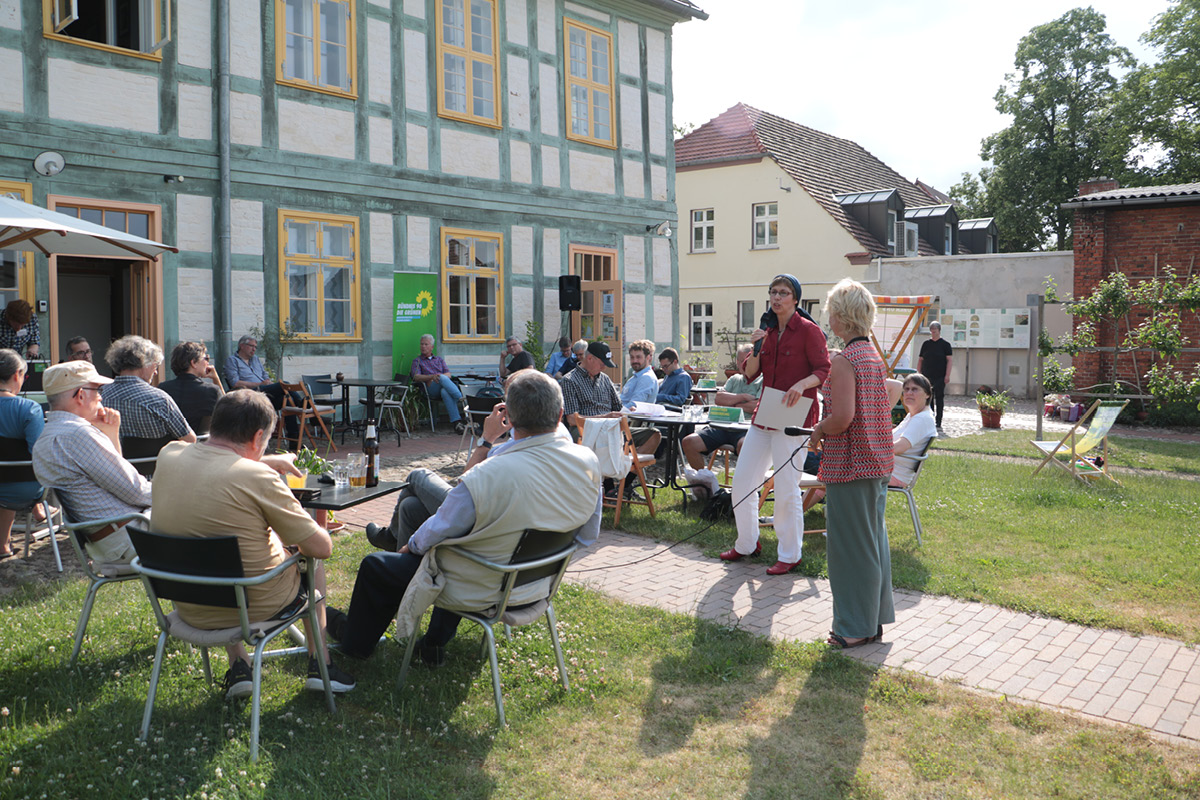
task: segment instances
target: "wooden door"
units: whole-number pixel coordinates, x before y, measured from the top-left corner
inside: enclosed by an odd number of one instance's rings
[[[590,341],[602,340],[610,347],[615,368],[604,370],[618,386],[622,383],[624,366],[623,349],[623,284],[616,276],[616,251],[572,246],[572,273],[581,276],[581,310],[572,312],[571,325],[573,339]]]

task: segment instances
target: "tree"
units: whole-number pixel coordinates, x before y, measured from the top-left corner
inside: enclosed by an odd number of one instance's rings
[[[957,208],[959,219],[972,219],[995,216],[990,199],[987,194],[986,185],[990,178],[992,169],[984,167],[977,176],[966,172],[962,173],[962,180],[947,191]]]
[[[1060,204],[1076,194],[1079,182],[1100,175],[1124,177],[1131,148],[1127,128],[1114,122],[1118,83],[1111,70],[1133,66],[1131,55],[1105,32],[1105,16],[1089,8],[1072,10],[1056,20],[1036,27],[1018,43],[1014,61],[1017,72],[1009,74],[995,96],[997,110],[1013,118],[1009,127],[983,140],[982,157],[995,165],[987,175],[981,173],[983,193],[997,220],[1006,251],[1045,249],[1048,245],[1069,250],[1072,212],[1061,209]]]

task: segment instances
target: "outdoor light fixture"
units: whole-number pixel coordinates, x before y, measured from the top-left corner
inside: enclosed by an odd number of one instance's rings
[[[654,224],[646,226],[646,231],[655,235],[661,236],[669,238],[672,234],[672,230],[669,222],[665,221],[658,224]]]
[[[179,175],[164,175],[163,178],[164,182],[168,184],[180,182],[185,182],[185,176]]]
[[[52,177],[62,172],[65,167],[65,158],[59,153],[52,151],[44,151],[37,156],[34,161],[34,167],[36,172],[46,177]]]

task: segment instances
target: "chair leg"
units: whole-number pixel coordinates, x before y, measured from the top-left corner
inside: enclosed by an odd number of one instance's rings
[[[252,763],[257,761],[258,757],[259,734],[260,728],[261,685],[263,650],[263,641],[256,648],[253,656],[252,671],[252,704],[250,758]]]
[[[629,474],[626,474],[618,483],[616,490],[615,510],[613,528],[619,527],[620,518],[622,509],[625,503],[624,494],[624,486]]]
[[[164,652],[167,635],[166,631],[162,631],[158,638],[153,668],[148,689],[146,704],[144,710],[140,739],[143,742],[147,741],[153,707],[159,680],[161,673]]]
[[[500,727],[506,727],[504,710],[495,639],[491,625],[483,625],[488,644],[489,655],[495,699]]]
[[[904,494],[908,503],[917,540],[919,547],[922,543],[921,537],[922,531],[918,508],[911,491],[906,490]]]
[[[323,655],[325,651],[324,633],[321,629],[317,604],[315,602],[310,604],[308,615],[310,627],[313,631],[314,649],[318,663],[319,672],[323,682],[323,688],[329,713],[336,713],[336,707],[330,678],[328,672],[328,666]],[[293,625],[292,630],[297,626]]]
[[[106,578],[90,583],[77,624],[74,645],[69,664],[72,669],[75,665],[80,651],[97,593],[101,586],[109,582]]]
[[[209,648],[205,647],[201,647],[201,653],[202,665],[205,678],[207,683],[212,684],[213,681],[209,653]]]
[[[557,631],[556,618],[552,603],[548,603],[546,617],[554,650],[556,657],[558,666],[559,674],[565,690],[570,691],[569,681]]]

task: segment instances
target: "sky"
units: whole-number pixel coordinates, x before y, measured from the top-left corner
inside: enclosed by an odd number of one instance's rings
[[[1003,4],[972,0],[866,0],[834,2],[827,0],[692,0],[710,15],[708,20],[694,20],[675,26],[673,34],[674,123],[700,125],[740,102],[830,134],[855,141],[908,179],[919,179],[945,192],[966,173],[985,166],[980,157],[981,139],[1007,126],[1007,119],[995,110],[994,96],[1012,67],[1017,44],[1031,29],[1088,3],[1063,0],[1009,0]],[[1154,53],[1139,41],[1155,16],[1168,8],[1168,0],[1092,0],[1091,6],[1107,17],[1108,34],[1142,61],[1154,61]]]

